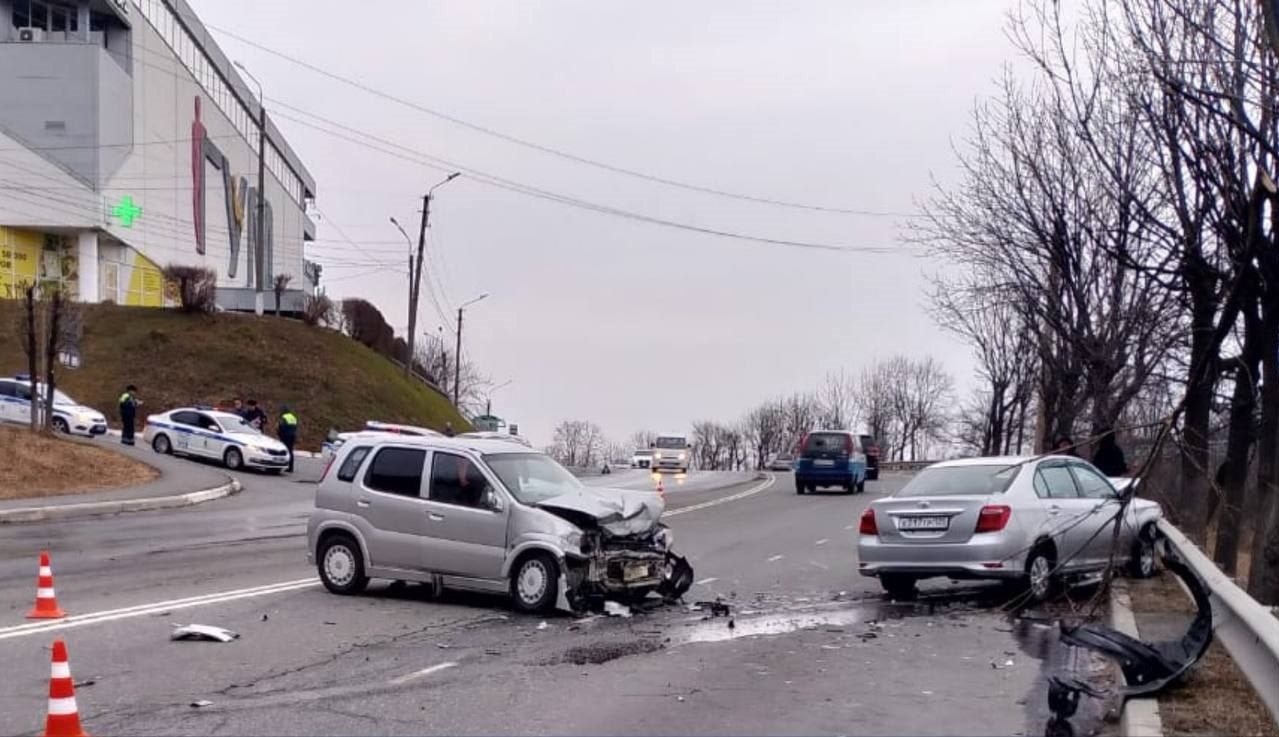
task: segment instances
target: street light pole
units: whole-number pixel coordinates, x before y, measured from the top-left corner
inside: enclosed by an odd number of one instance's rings
[[[409,365],[411,365],[415,351],[417,316],[420,297],[421,274],[423,266],[425,246],[425,236],[429,226],[430,206],[434,191],[438,188],[461,176],[461,172],[453,172],[443,180],[430,188],[423,198],[423,206],[416,262],[410,262],[410,276],[411,280],[408,334]]]
[[[409,323],[413,327],[416,304],[414,292],[414,267],[413,244],[411,239],[393,215],[389,220],[397,229],[405,239],[408,249],[408,276],[409,286],[408,301]],[[409,376],[414,355],[413,328],[409,327],[409,355],[404,367],[405,377]]]
[[[264,273],[265,227],[265,157],[266,135],[266,114],[263,88],[259,80],[240,62],[234,62],[235,66],[241,70],[258,88],[259,98],[259,140],[256,215],[256,229],[254,254],[255,305],[255,315],[263,316],[265,302],[263,286]]]
[[[457,325],[456,347],[454,359],[455,367],[455,378],[453,390],[453,403],[456,409],[460,400],[460,374],[462,342],[463,316],[465,308],[481,301],[489,296],[486,292],[478,297],[462,305],[458,308]]]
[[[511,384],[514,380],[508,380],[489,391],[486,398],[486,408],[485,415],[492,417],[492,409],[491,398],[493,394]]]

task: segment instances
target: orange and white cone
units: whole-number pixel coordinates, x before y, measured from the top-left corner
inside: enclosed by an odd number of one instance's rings
[[[34,606],[26,615],[27,618],[40,619],[53,619],[65,617],[66,613],[59,608],[56,598],[53,576],[50,564],[50,557],[48,551],[42,551],[40,555],[36,598]]]
[[[81,726],[68,659],[66,646],[63,640],[54,640],[53,647],[47,718],[43,737],[88,737]]]

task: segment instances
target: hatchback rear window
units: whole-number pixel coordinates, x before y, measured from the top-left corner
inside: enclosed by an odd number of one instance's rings
[[[848,435],[837,433],[813,433],[806,437],[802,451],[806,453],[833,452],[846,452],[851,439]]]
[[[347,456],[338,472],[337,476],[338,480],[345,482],[350,482],[354,480],[360,467],[370,451],[370,447],[366,446],[361,446],[353,449]]]
[[[935,467],[923,470],[893,496],[900,497],[947,496],[972,495],[978,496],[1003,493],[1017,476],[1023,466],[1002,464],[995,465]]]

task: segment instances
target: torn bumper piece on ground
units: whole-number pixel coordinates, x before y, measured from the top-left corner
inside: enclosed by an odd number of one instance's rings
[[[227,629],[214,626],[195,624],[188,625],[175,625],[171,635],[171,640],[179,641],[192,640],[200,640],[227,643],[239,638],[239,634]]]
[[[1197,575],[1183,562],[1171,557],[1164,557],[1164,565],[1184,582],[1195,602],[1197,611],[1185,634],[1179,640],[1156,643],[1147,643],[1106,626],[1094,624],[1072,627],[1062,626],[1062,642],[1097,652],[1119,663],[1126,685],[1110,692],[1099,690],[1080,680],[1055,676],[1050,679],[1048,697],[1050,709],[1055,716],[1049,723],[1049,734],[1064,734],[1064,721],[1075,713],[1081,693],[1100,699],[1112,692],[1122,697],[1154,695],[1177,681],[1202,658],[1212,641],[1212,609],[1209,594]]]

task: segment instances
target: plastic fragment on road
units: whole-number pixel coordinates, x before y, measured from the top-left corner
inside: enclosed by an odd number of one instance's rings
[[[190,703],[190,707],[195,708],[202,708],[207,707],[213,705],[214,702],[207,700],[200,699],[202,700],[197,700]]]
[[[219,627],[199,624],[175,625],[171,635],[171,640],[178,641],[210,641],[226,643],[239,638],[239,634],[230,630]]]
[[[537,627],[538,630],[545,630],[549,628],[549,624],[545,621],[542,621]]]
[[[630,608],[620,603],[610,600],[604,601],[604,611],[609,616],[628,618],[632,616]]]

